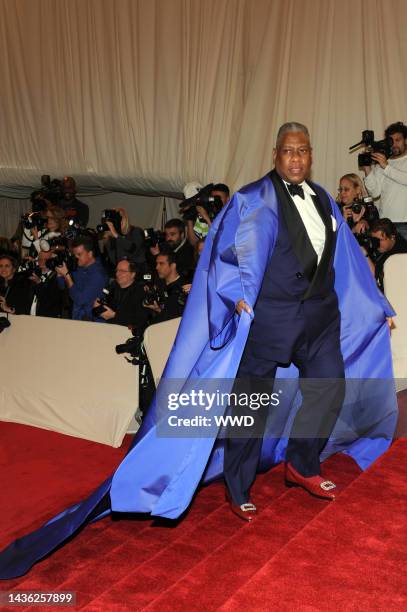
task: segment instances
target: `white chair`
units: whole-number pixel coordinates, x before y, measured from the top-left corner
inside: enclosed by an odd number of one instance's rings
[[[153,377],[156,383],[160,378],[164,369],[175,339],[181,319],[181,318],[171,319],[171,320],[149,326],[146,330],[144,336],[144,344],[147,355],[152,371]]]
[[[394,370],[396,381],[398,391],[407,388],[407,271],[407,254],[397,254],[388,258],[384,265],[384,283],[385,295],[395,310],[397,315],[394,319],[395,328],[391,331],[391,342]]]

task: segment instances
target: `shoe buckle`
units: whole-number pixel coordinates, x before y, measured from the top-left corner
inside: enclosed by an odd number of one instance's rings
[[[250,503],[245,503],[240,506],[240,507],[243,512],[252,511],[256,511],[256,507],[254,504]]]
[[[324,490],[325,491],[329,491],[337,487],[336,486],[332,481],[324,481],[320,484],[320,488]]]

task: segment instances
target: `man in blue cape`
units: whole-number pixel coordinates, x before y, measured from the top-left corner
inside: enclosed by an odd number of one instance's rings
[[[111,511],[151,513],[155,517],[177,518],[187,509],[199,485],[221,477],[223,473],[225,440],[206,432],[194,436],[169,434],[168,394],[184,393],[190,396],[198,381],[203,385],[218,381],[224,391],[231,390],[245,349],[260,337],[255,318],[265,321],[262,311],[265,296],[263,286],[273,254],[284,246],[278,238],[282,228],[287,231],[287,219],[282,217],[279,196],[285,187],[280,178],[269,174],[236,193],[230,204],[221,211],[210,228],[177,336],[154,400],[130,450],[112,477],[108,478],[89,498],[59,514],[38,530],[14,542],[0,554],[0,578],[11,578],[24,574],[36,562],[48,554],[86,523],[103,517]],[[340,380],[344,370],[347,380],[364,381],[346,390],[346,397],[338,418],[338,405],[328,425],[329,429],[337,419],[329,440],[318,441],[318,452],[322,452],[320,460],[338,451],[346,452],[364,469],[389,447],[397,418],[387,318],[394,314],[384,296],[379,292],[359,247],[330,196],[316,184],[307,182],[304,189],[317,195],[325,208],[317,211],[325,226],[325,236],[309,226],[309,220],[301,219],[314,250],[313,256],[308,243],[304,262],[296,261],[296,279],[302,290],[301,302],[317,277],[317,290],[323,290],[333,257],[335,272],[335,293],[338,297],[340,316],[340,352],[335,342],[330,345],[336,362],[335,379]],[[275,376],[293,380],[278,410],[270,410],[263,444],[257,444],[258,469],[266,469],[285,459],[288,440],[300,402],[296,366],[272,371]],[[294,185],[302,182],[301,162],[290,169]],[[326,322],[332,337],[336,335],[337,303],[332,306],[335,316]],[[288,157],[298,159],[311,154],[295,144],[295,151],[287,152]],[[290,123],[286,133],[307,134],[306,127]],[[177,409],[179,419],[191,416],[191,404],[187,404]],[[241,503],[230,486],[233,504],[239,508]],[[216,407],[217,415],[228,408],[219,403]],[[303,486],[292,471],[290,480]],[[377,382],[372,391],[368,381]],[[317,273],[321,265],[324,272],[322,276]],[[301,240],[308,239],[301,229]],[[292,452],[289,461],[296,461]],[[291,362],[290,351],[285,357]],[[267,355],[272,362],[276,356]],[[296,462],[297,471],[303,468]]]

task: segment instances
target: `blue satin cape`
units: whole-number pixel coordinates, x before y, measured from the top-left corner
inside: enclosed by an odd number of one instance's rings
[[[177,336],[162,378],[177,381],[180,391],[188,387],[188,381],[196,379],[234,379],[251,325],[251,316],[244,312],[240,318],[235,312],[235,303],[242,298],[253,308],[260,289],[265,269],[274,247],[278,225],[278,206],[272,181],[266,176],[236,193],[230,204],[221,211],[211,227],[195,275],[193,285]],[[99,519],[112,511],[150,513],[154,516],[175,519],[186,510],[198,486],[221,476],[223,468],[223,441],[213,437],[179,438],[157,436],[157,394],[128,453],[112,477],[108,479],[86,500],[65,510],[36,531],[15,541],[0,554],[0,578],[12,578],[26,573],[34,563],[48,554],[87,522]],[[347,378],[388,380],[373,397],[344,408],[322,458],[339,451],[346,452],[364,469],[389,447],[396,424],[397,408],[394,387],[388,326],[385,318],[394,314],[386,299],[378,290],[359,247],[331,197],[332,216],[337,222],[337,242],[335,259],[336,287],[341,314],[341,346]],[[298,371],[292,366],[277,375],[293,378],[292,396],[284,411],[273,424],[273,433],[278,428],[281,436],[264,439],[260,468],[266,469],[283,460],[291,423],[300,401],[295,379]]]

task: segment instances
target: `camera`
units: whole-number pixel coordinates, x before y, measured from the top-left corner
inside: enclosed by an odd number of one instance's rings
[[[148,362],[146,354],[143,345],[143,335],[136,331],[133,331],[133,337],[129,338],[126,342],[122,344],[116,345],[115,350],[118,355],[129,353],[132,359],[126,359],[134,365],[144,365]]]
[[[143,301],[143,305],[147,306],[152,305],[156,302],[159,306],[163,305],[168,297],[167,293],[162,289],[154,285],[146,291],[145,297]]]
[[[34,274],[39,277],[41,277],[42,273],[42,271],[38,264],[36,260],[26,260],[22,262],[23,263],[19,266],[18,273],[20,274],[29,277],[33,274]]]
[[[110,291],[108,288],[104,288],[103,291],[103,295],[104,296],[99,299],[100,305],[93,308],[92,309],[92,314],[96,317],[100,317],[101,314],[106,311],[106,306],[111,307],[112,306],[112,302],[111,298]]]
[[[369,224],[375,220],[379,219],[379,212],[375,205],[374,206],[373,199],[369,196],[367,196],[362,199],[358,199],[353,201],[351,208],[354,213],[359,215],[362,210],[362,207],[365,207],[365,211],[363,217]]]
[[[154,228],[148,228],[144,230],[145,244],[146,248],[152,248],[150,247],[160,246],[165,243],[165,233],[159,230],[155,230]]]
[[[45,199],[53,204],[57,204],[63,196],[62,189],[62,181],[59,179],[55,179],[51,180],[50,175],[41,175],[41,188],[32,192],[30,197],[32,205],[32,210],[36,212],[45,210],[47,206]]]
[[[354,235],[358,243],[362,247],[364,247],[370,258],[374,262],[377,258],[379,254],[378,250],[380,245],[380,241],[378,238],[370,236],[370,234],[366,232],[363,233],[355,234]]]
[[[143,284],[145,288],[145,297],[143,301],[143,305],[153,305],[155,301],[159,305],[163,305],[168,296],[167,293],[161,288],[156,285],[151,274],[148,273],[143,275]]]
[[[376,163],[372,158],[371,153],[382,153],[387,158],[391,157],[392,153],[393,141],[391,135],[382,140],[376,141],[374,139],[374,130],[364,130],[362,133],[362,140],[349,148],[350,153],[351,152],[362,145],[370,149],[358,155],[358,167],[369,166]]]
[[[42,251],[47,252],[53,248],[58,249],[67,249],[69,246],[68,240],[66,236],[54,236],[56,237],[46,238],[40,239],[39,243]]]
[[[0,319],[0,333],[4,331],[8,326],[9,328],[11,324],[7,317],[1,316]]]
[[[203,207],[212,221],[222,208],[223,204],[221,198],[218,196],[211,196],[214,186],[213,182],[202,188],[197,194],[181,202],[179,206],[179,211],[184,221],[189,221],[187,220],[195,221],[198,215],[196,208],[198,206]]]
[[[21,217],[23,224],[24,228],[31,230],[33,228],[37,228],[37,230],[43,229],[47,224],[47,218],[43,217],[40,211],[31,211],[33,212],[26,213]]]
[[[108,228],[107,221],[113,224],[114,228],[118,234],[122,234],[121,227],[122,216],[121,216],[120,212],[113,209],[107,209],[102,212],[101,224],[96,226],[96,231],[99,233],[109,231],[109,226]]]
[[[67,267],[70,272],[77,270],[77,260],[75,256],[71,254],[68,250],[60,250],[62,251],[57,251],[55,257],[50,258],[46,262],[46,267],[50,270],[55,271],[56,268],[61,266],[65,263]]]

